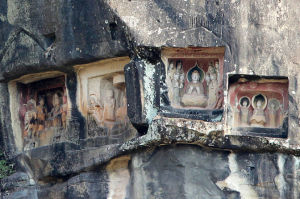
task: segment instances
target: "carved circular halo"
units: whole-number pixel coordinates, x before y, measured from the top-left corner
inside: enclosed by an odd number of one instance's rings
[[[188,82],[191,82],[192,80],[192,74],[195,70],[196,71],[198,72],[200,76],[199,81],[202,83],[204,80],[205,74],[204,70],[200,68],[197,62],[196,62],[194,66],[193,68],[192,66],[192,68],[188,70],[187,74],[187,78]]]
[[[251,102],[250,98],[246,96],[242,96],[239,101],[240,106],[242,107],[243,106],[243,102],[246,101],[247,102],[247,106],[245,107],[249,108],[251,103]]]
[[[269,98],[268,105],[268,109],[272,109],[271,105],[272,106],[274,103],[274,110],[277,111],[280,107],[280,103],[278,99],[272,98],[270,100]]]
[[[255,108],[257,108],[256,104],[257,106],[257,101],[260,100],[262,101],[262,109],[265,109],[267,105],[268,101],[266,96],[262,94],[256,94],[258,95],[254,95],[252,98],[252,104],[253,108],[257,109]]]

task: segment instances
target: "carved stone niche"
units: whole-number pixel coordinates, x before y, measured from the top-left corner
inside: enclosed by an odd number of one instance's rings
[[[226,117],[227,133],[241,135],[248,135],[272,137],[286,138],[288,134],[288,77],[273,77],[249,75],[239,75],[229,75],[228,80],[227,119]]]
[[[68,116],[68,104],[67,93],[65,85],[65,75],[60,72],[51,72],[47,73],[28,75],[14,81],[10,82],[9,86],[11,101],[10,105],[12,117],[13,128],[16,139],[16,144],[19,149],[27,150],[63,141],[66,139],[66,131]]]
[[[162,85],[164,85],[161,92],[161,114],[166,116],[175,117],[180,117],[210,121],[221,121],[223,110],[223,71],[225,47],[198,48],[194,47],[187,48],[163,48],[161,57],[165,67],[162,73],[164,76]]]
[[[127,57],[120,57],[83,65],[75,66],[77,70],[79,83],[77,91],[78,101],[79,108],[86,120],[86,142],[92,142],[96,146],[107,145],[109,144],[122,143],[135,137],[137,133],[135,129],[131,124],[127,115],[127,101],[125,85],[124,70],[124,66],[131,60]]]

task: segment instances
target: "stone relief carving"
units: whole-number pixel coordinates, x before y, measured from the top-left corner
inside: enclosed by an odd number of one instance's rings
[[[90,94],[89,98],[88,113],[88,128],[91,129],[95,129],[98,127],[96,126],[101,126],[101,122],[103,121],[103,109],[101,107],[95,94]]]
[[[249,97],[244,96],[240,98],[240,107],[241,105],[240,114],[240,121],[242,126],[248,126],[249,124],[249,113],[250,101]]]
[[[206,79],[208,86],[208,107],[213,109],[216,104],[218,99],[218,77],[217,70],[219,67],[219,63],[217,60],[214,67],[213,64],[214,63],[210,63],[206,77]]]
[[[182,108],[205,109],[213,109],[220,108],[220,102],[218,105],[219,97],[220,85],[219,78],[220,80],[219,67],[219,63],[218,59],[169,59],[169,63],[167,69],[167,76],[166,81],[168,88],[168,93],[171,104],[174,108]]]
[[[239,116],[233,119],[236,120],[235,125],[246,127],[252,127],[273,128],[277,128],[283,125],[283,119],[287,116],[285,112],[281,111],[283,106],[280,103],[278,99],[273,98],[268,101],[267,97],[262,94],[258,94],[253,96],[251,101],[248,96],[240,97],[240,104],[233,106],[233,112],[237,112],[234,110],[239,110]]]
[[[64,132],[66,128],[67,124],[68,106],[67,101],[66,90],[64,86],[64,77],[45,80],[43,80],[25,85],[22,85],[21,104],[24,100],[26,102],[21,107],[19,112],[21,120],[21,127],[23,130],[23,134],[24,142],[23,146],[25,150],[53,143],[62,140],[64,136]]]
[[[264,127],[266,123],[266,119],[264,110],[265,110],[267,104],[267,100],[266,96],[262,95],[263,94],[259,94],[252,97],[252,104],[253,110],[254,108],[253,114],[250,119],[250,122],[251,126],[258,127]]]
[[[182,66],[182,64],[179,60],[176,64],[176,67],[174,67],[174,63],[172,61],[169,66],[169,70],[170,72],[168,76],[169,78],[169,84],[171,88],[170,91],[170,95],[172,96],[174,105],[176,106],[180,106],[181,96],[182,90],[184,86],[184,74]]]
[[[229,90],[228,94],[230,107],[229,118],[226,120],[230,123],[227,124],[235,128],[239,127],[258,128],[282,128],[287,117],[288,105],[288,80],[280,79],[279,80],[273,79],[261,79],[253,81],[246,78],[239,78],[238,81],[229,86]],[[229,120],[232,116],[233,120]]]
[[[82,65],[74,66],[77,72],[78,78],[78,84],[77,91],[79,95],[77,101],[79,110],[85,119],[86,125],[84,139],[81,140],[82,145],[87,144],[97,147],[110,144],[123,143],[137,136],[138,135],[136,130],[131,123],[127,115],[127,95],[124,72],[124,68],[130,61],[129,57],[115,57],[117,58],[107,59],[92,63]]]
[[[186,106],[190,106],[203,107],[207,106],[207,96],[205,95],[203,83],[205,74],[203,70],[199,67],[197,63],[196,64],[192,69],[190,69],[187,73],[187,79],[188,83],[187,83],[185,92],[182,98],[182,103]]]
[[[110,139],[115,139],[115,142],[121,142],[126,140],[135,136],[135,131],[131,125],[128,118],[127,113],[127,105],[125,85],[124,78],[123,74],[116,73],[118,74],[112,74],[90,78],[89,83],[88,90],[89,92],[87,108],[88,112],[87,118],[88,136],[89,138],[96,137],[108,138],[108,141],[103,144],[110,144],[109,138]],[[115,80],[117,76],[119,80]],[[121,76],[123,80],[120,81]]]

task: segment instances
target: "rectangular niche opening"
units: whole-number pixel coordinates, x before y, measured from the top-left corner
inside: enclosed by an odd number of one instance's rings
[[[223,110],[223,93],[224,89],[223,82],[223,72],[225,48],[223,47],[189,47],[187,48],[163,48],[161,57],[164,64],[164,68],[162,68],[162,74],[165,74],[165,81],[161,83],[166,86],[167,89],[160,89],[165,90],[168,92],[161,93],[161,114],[168,117],[178,117],[196,119],[207,121],[221,121]]]
[[[82,140],[82,145],[94,146],[96,147],[105,145],[122,143],[131,139],[137,136],[137,132],[131,124],[127,115],[127,101],[125,85],[124,66],[130,62],[129,57],[120,57],[118,58],[109,59],[84,65],[75,66],[79,79],[78,96],[81,96],[78,100],[79,108],[86,120],[86,139]]]
[[[14,97],[14,101],[11,102],[11,107],[13,114],[13,123],[14,131],[20,128],[23,151],[63,141],[66,139],[66,132],[68,113],[68,104],[67,93],[65,85],[65,77],[64,73],[58,72],[52,72],[50,73],[33,74],[22,77],[10,84],[10,95]],[[15,92],[12,92],[14,87]],[[19,125],[19,128],[15,127]]]
[[[287,138],[288,134],[288,78],[279,76],[267,76],[245,75],[235,74],[233,75],[229,75],[228,80],[227,112],[226,122],[228,134],[241,135],[259,136],[283,138]]]

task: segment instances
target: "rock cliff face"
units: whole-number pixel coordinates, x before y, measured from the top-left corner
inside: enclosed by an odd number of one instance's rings
[[[298,1],[264,0],[241,1],[197,0],[70,0],[66,1],[52,0],[1,0],[0,9],[0,149],[5,152],[6,158],[15,164],[16,173],[0,180],[0,198],[60,198],[161,199],[176,198],[185,199],[206,198],[227,199],[280,198],[293,199],[300,198],[300,167],[299,112],[300,92],[299,85],[300,58],[299,54],[300,32],[300,7]]]

